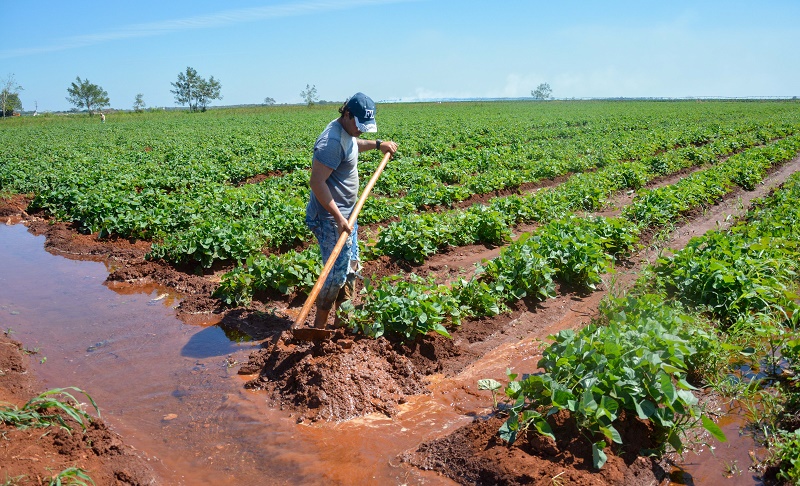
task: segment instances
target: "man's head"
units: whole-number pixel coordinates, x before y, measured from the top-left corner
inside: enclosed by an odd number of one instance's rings
[[[377,132],[377,126],[375,120],[375,105],[372,99],[360,92],[348,99],[339,110],[343,117],[348,113],[353,117],[357,128],[361,133]]]

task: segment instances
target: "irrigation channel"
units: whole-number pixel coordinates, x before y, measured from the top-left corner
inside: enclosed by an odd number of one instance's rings
[[[259,344],[209,321],[181,322],[173,309],[182,298],[154,285],[106,284],[109,269],[103,262],[73,260],[67,255],[54,255],[44,251],[44,237],[31,235],[23,224],[0,226],[0,324],[28,349],[37,351],[31,369],[47,388],[76,386],[87,391],[96,400],[106,423],[148,459],[165,485],[214,484],[454,484],[451,480],[403,464],[396,457],[426,440],[446,435],[476,416],[488,413],[491,400],[474,386],[479,378],[504,375],[506,368],[532,367],[538,357],[533,343],[518,342],[495,349],[454,379],[433,379],[432,394],[411,399],[396,417],[370,416],[346,422],[303,425],[286,412],[269,408],[263,392],[246,390],[242,385],[249,378],[237,375],[238,366]],[[689,453],[663,484],[721,484],[724,469],[739,470],[724,485],[758,485],[748,468],[755,445],[750,436],[738,434],[744,420],[734,415],[721,424],[731,443],[717,444],[715,452]]]

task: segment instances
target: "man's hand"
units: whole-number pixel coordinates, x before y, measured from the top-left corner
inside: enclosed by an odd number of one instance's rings
[[[397,150],[397,144],[393,141],[382,141],[380,147],[380,151],[384,154],[389,153],[394,154]]]
[[[343,231],[349,234],[352,232],[353,228],[350,226],[348,221],[342,217],[340,218],[342,219],[337,219],[338,234],[341,235]]]

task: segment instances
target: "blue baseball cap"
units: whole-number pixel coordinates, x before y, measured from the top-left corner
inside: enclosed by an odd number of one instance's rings
[[[356,125],[359,131],[363,133],[370,133],[377,132],[377,126],[375,120],[375,104],[371,98],[360,92],[358,92],[347,100],[345,104],[350,113],[355,117]]]

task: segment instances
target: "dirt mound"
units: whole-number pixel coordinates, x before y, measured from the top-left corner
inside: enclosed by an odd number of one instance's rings
[[[99,260],[112,259],[122,261],[133,261],[141,259],[150,249],[152,243],[141,241],[135,241],[117,237],[101,239],[97,235],[80,233],[77,225],[35,217],[26,224],[32,234],[46,236],[45,249],[49,252],[69,256],[79,256],[88,261],[93,259]]]
[[[110,430],[100,418],[94,418],[84,431],[78,423],[61,411],[49,408],[47,413],[58,413],[71,430],[56,425],[46,428],[34,428],[22,429],[5,422],[0,422],[0,435],[4,440],[0,441],[0,462],[4,475],[3,480],[19,485],[47,484],[54,475],[69,468],[80,468],[98,485],[118,484],[125,485],[151,485],[158,484],[157,478],[145,459],[139,455],[132,447],[125,445],[119,435]],[[35,397],[38,385],[27,371],[28,357],[21,344],[0,333],[0,400],[4,409],[23,406],[29,400]]]
[[[298,412],[297,421],[342,420],[377,412],[391,416],[397,412],[397,406],[405,402],[407,396],[428,393],[425,376],[417,371],[409,358],[397,352],[387,340],[353,339],[340,330],[329,341],[313,342],[299,342],[292,339],[291,333],[287,332],[264,349],[252,354],[248,363],[239,370],[242,375],[259,371],[259,376],[245,384],[249,388],[267,389],[280,408],[289,408]]]
[[[0,221],[6,222],[8,224],[14,224],[29,216],[26,210],[30,202],[30,198],[24,195],[16,195],[5,199],[0,198]]]
[[[556,441],[534,433],[523,436],[510,446],[499,438],[497,432],[503,420],[495,416],[487,420],[478,418],[443,438],[423,443],[414,451],[403,454],[400,460],[425,470],[435,470],[461,484],[486,485],[548,485],[559,484],[580,486],[599,485],[619,485],[634,486],[658,484],[666,475],[665,471],[650,459],[638,456],[638,448],[648,435],[647,427],[637,419],[620,420],[620,428],[626,449],[619,450],[605,449],[609,460],[600,471],[593,468],[591,446],[579,433],[566,414],[561,413],[549,419],[556,435]]]

